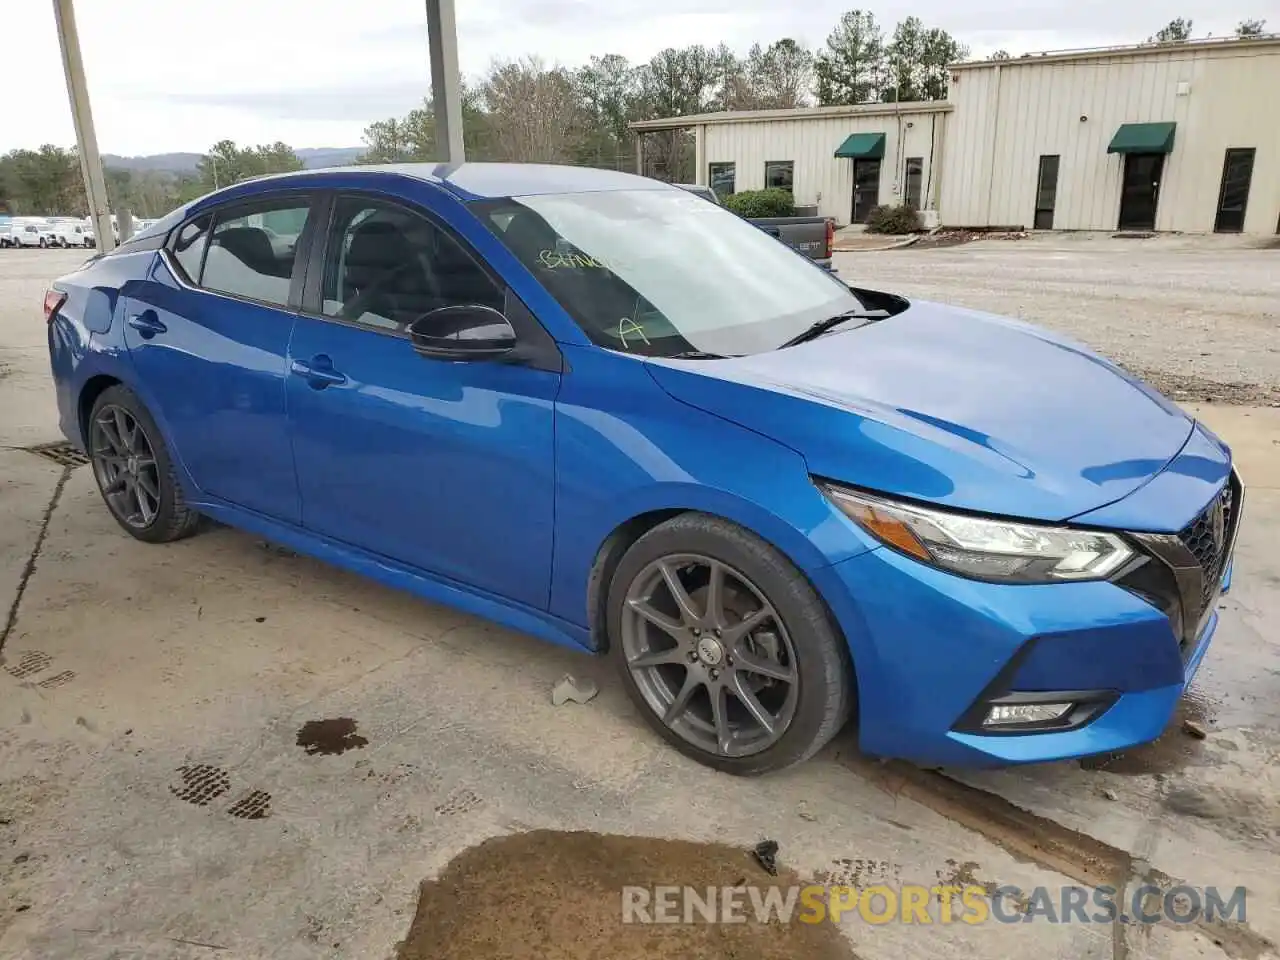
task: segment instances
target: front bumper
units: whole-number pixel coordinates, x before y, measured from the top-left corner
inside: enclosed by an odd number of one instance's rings
[[[867,754],[908,759],[923,764],[973,767],[1051,761],[1125,749],[1151,741],[1166,728],[1179,699],[1201,662],[1217,628],[1217,591],[1190,633],[1175,634],[1175,624],[1148,597],[1111,582],[1016,585],[978,582],[943,572],[883,547],[829,566],[815,575],[850,644],[858,680],[860,746]],[[1044,700],[1092,698],[1090,707],[1075,714],[1075,725],[1056,729],[991,731],[974,722],[995,697],[1042,693]],[[1232,538],[1216,575],[1224,592],[1230,582]]]

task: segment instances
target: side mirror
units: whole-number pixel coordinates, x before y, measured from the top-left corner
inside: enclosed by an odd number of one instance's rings
[[[419,354],[427,358],[458,361],[481,361],[502,359],[515,351],[517,344],[516,334],[511,324],[500,311],[477,303],[444,307],[430,311],[411,323],[408,328],[413,349]]]

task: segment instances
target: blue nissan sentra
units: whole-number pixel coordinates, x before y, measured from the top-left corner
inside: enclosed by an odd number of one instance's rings
[[[679,751],[737,775],[773,771],[811,756],[852,718],[866,753],[955,766],[1046,761],[1132,747],[1159,735],[1213,638],[1240,520],[1243,492],[1226,445],[1170,402],[1083,346],[1025,324],[843,283],[737,216],[667,184],[613,172],[539,165],[410,165],[300,172],[243,183],[201,198],[52,285],[44,304],[62,431],[88,455],[106,507],[129,536],[159,544],[195,533],[202,515],[554,642],[610,656],[642,717]]]

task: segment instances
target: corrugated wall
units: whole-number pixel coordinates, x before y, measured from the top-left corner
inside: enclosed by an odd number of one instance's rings
[[[954,73],[950,96],[955,108],[949,127],[940,206],[941,222],[954,225],[1032,225],[1040,155],[1056,154],[1061,156],[1054,222],[1055,229],[1116,229],[1124,158],[1106,153],[1108,143],[1122,123],[1176,121],[1175,146],[1165,163],[1157,209],[1156,229],[1206,233],[1213,229],[1225,149],[1255,147],[1257,152],[1245,224],[1246,233],[1275,234],[1280,213],[1280,111],[1273,101],[1280,91],[1280,51],[1270,45],[1251,51],[1246,47],[1177,50],[1136,56],[1042,63],[1013,61]],[[1178,94],[1181,82],[1190,85],[1184,95]]]
[[[794,161],[794,194],[798,204],[817,204],[820,215],[832,217],[842,224],[849,223],[852,206],[852,160],[834,158],[834,151],[852,133],[885,133],[886,141],[880,184],[880,203],[898,203],[906,157],[923,158],[923,207],[936,206],[938,163],[930,158],[941,159],[947,112],[913,112],[898,115],[890,112],[858,116],[705,125],[698,182],[707,183],[709,163],[735,162],[736,190],[763,189],[766,161]]]

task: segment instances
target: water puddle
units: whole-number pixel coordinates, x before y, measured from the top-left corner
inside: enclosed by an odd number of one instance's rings
[[[839,928],[829,923],[760,923],[748,901],[744,923],[623,923],[624,887],[688,886],[698,890],[750,884],[764,893],[772,886],[787,888],[799,880],[784,868],[771,878],[748,850],[713,844],[577,832],[536,831],[491,839],[462,853],[435,879],[422,883],[416,914],[405,941],[398,946],[397,960],[491,960],[496,957],[535,957],[562,960],[846,960],[857,960]]]
[[[307,721],[298,731],[296,745],[302,747],[308,755],[339,755],[350,749],[362,748],[368,744],[368,739],[355,733],[357,722],[350,718],[335,718],[331,719]]]

